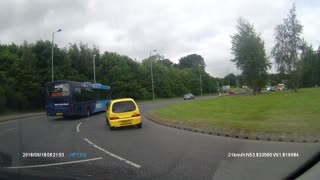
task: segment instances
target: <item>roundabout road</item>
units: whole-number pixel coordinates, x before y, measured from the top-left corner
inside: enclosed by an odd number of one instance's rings
[[[120,128],[111,132],[106,124],[104,114],[100,113],[90,117],[72,120],[66,120],[41,116],[0,123],[0,163],[0,179],[10,178],[23,179],[47,179],[63,179],[67,178],[73,179],[179,179],[282,179],[286,177],[318,152],[320,148],[320,143],[293,143],[244,140],[222,137],[191,132],[162,126],[152,122],[143,117],[143,126],[141,130],[134,127]],[[139,105],[142,115],[150,109],[173,103],[183,103],[183,100],[177,100],[157,103],[147,103]],[[55,153],[59,156],[63,153],[64,157],[27,157],[31,152],[43,153],[47,152]],[[299,157],[280,157],[280,153],[286,155],[282,153],[294,153]],[[247,157],[252,155],[272,157]]]

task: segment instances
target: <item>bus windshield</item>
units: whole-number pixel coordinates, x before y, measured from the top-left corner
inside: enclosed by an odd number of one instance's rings
[[[69,96],[70,94],[70,85],[67,83],[62,83],[60,84],[49,84],[47,87],[47,93],[48,97],[52,97],[65,96]]]

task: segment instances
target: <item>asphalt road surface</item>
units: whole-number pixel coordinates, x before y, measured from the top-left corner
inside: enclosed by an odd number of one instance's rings
[[[292,143],[245,140],[195,133],[167,127],[159,125],[148,120],[143,117],[143,126],[141,130],[134,127],[117,129],[111,132],[106,124],[103,112],[92,116],[66,120],[54,117],[38,116],[0,123],[0,179],[184,179],[255,179],[268,180],[285,178],[318,152],[320,148],[320,143]],[[188,103],[180,100],[155,103],[139,104],[142,115],[150,109],[173,103]],[[48,153],[52,155],[57,157],[43,157]],[[33,153],[43,153],[34,155],[40,157],[31,157]],[[283,157],[291,155],[282,153],[295,153],[288,157]],[[265,157],[249,157],[251,156],[267,156]]]

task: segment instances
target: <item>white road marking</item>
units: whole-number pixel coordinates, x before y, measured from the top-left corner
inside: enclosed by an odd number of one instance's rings
[[[82,123],[81,121],[77,126],[76,130],[78,131],[76,132],[80,132],[80,129],[79,128]],[[91,118],[87,118],[87,119],[84,120],[86,121],[90,119]]]
[[[9,129],[4,131],[0,133],[0,135],[5,133],[6,132],[16,129],[17,128],[11,128]]]
[[[15,123],[17,123],[15,122],[19,120],[20,119],[16,119],[14,120],[0,121],[0,125],[4,124]]]
[[[98,157],[98,158],[87,159],[83,160],[73,161],[65,162],[57,163],[47,164],[39,165],[25,166],[9,167],[5,167],[3,168],[18,169],[29,168],[44,167],[53,166],[62,165],[69,164],[80,163],[89,161],[93,161],[103,159],[102,157]]]
[[[15,119],[11,119],[4,121],[0,121],[0,125],[4,124],[15,123],[18,121],[22,120],[35,118],[44,116],[46,115],[40,115],[38,116],[34,116],[26,117]]]
[[[113,157],[121,161],[123,161],[128,164],[137,168],[140,168],[141,166],[137,164],[125,159],[110,152],[96,145],[86,138],[83,139],[86,141],[91,145],[97,149],[98,149],[104,152],[112,157]]]
[[[80,132],[80,129],[79,128],[82,123],[81,121],[77,126],[77,132]]]

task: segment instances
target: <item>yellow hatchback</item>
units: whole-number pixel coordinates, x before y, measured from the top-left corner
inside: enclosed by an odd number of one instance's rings
[[[138,107],[136,103],[133,99],[129,98],[125,98],[121,99],[116,99],[111,101],[107,109],[106,114],[106,122],[110,127],[111,130],[115,128],[116,127],[130,126],[135,125],[139,128],[141,128],[142,124],[140,112]]]

